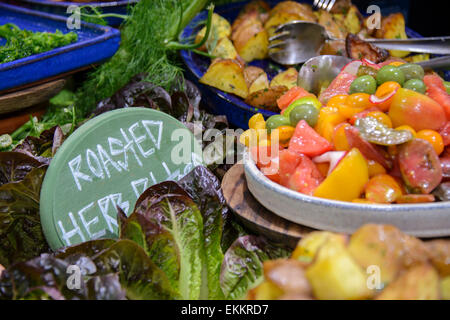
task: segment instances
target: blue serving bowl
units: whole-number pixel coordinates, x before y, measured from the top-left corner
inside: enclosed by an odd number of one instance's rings
[[[20,0],[22,4],[31,9],[37,10],[50,13],[69,17],[71,15],[67,12],[67,8],[74,5],[79,6],[88,5],[100,9],[103,13],[107,14],[108,13],[121,14],[125,15],[128,11],[128,7],[135,4],[140,0],[123,0],[107,2],[97,2],[85,3],[65,1],[39,0]],[[123,21],[123,19],[115,17],[109,17],[105,19],[110,26],[119,26]]]
[[[256,113],[262,113],[265,119],[276,113],[251,106],[244,102],[244,100],[232,94],[227,93],[213,87],[202,84],[198,81],[206,71],[210,64],[210,59],[206,57],[193,53],[190,51],[182,50],[181,56],[187,68],[186,77],[197,85],[202,93],[203,100],[210,112],[215,114],[226,115],[230,123],[235,126],[244,129],[248,129],[248,120]],[[207,18],[207,11],[201,11],[189,24],[180,35],[181,41],[191,41],[202,27],[201,25]],[[216,7],[215,12],[231,22],[234,21],[242,8],[248,1],[247,1],[218,6]],[[266,71],[270,80],[278,73],[280,69],[285,69],[284,67],[275,63],[268,59],[252,61],[249,65],[260,67]],[[423,36],[412,30],[406,27],[406,32],[409,37],[419,38]],[[398,11],[396,7],[392,11],[387,7],[382,7],[383,15]],[[280,1],[267,1],[272,7]],[[312,4],[312,1],[298,1],[308,3]],[[446,72],[446,78],[450,75]]]

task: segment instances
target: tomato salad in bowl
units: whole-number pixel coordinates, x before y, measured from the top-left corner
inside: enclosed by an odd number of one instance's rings
[[[264,176],[282,186],[305,195],[326,199],[373,205],[378,204],[400,204],[425,203],[450,200],[450,99],[448,84],[434,73],[425,73],[419,65],[394,61],[377,64],[364,60],[350,62],[318,97],[299,87],[293,87],[276,101],[281,113],[264,120],[262,114],[255,114],[249,121],[249,129],[241,135],[240,141],[249,148],[249,152],[257,167]]]

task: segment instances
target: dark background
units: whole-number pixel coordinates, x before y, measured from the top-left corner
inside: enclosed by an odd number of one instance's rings
[[[450,0],[353,0],[353,3],[362,9],[367,7],[372,4],[376,4],[380,6],[383,14],[401,11],[403,12],[407,21],[407,26],[412,29],[425,36],[450,36],[450,10],[447,9],[450,7]]]

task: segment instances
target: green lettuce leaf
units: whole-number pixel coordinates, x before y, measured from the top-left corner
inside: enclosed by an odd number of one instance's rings
[[[221,245],[224,223],[228,215],[228,208],[221,190],[221,186],[220,182],[215,175],[206,168],[202,166],[198,166],[187,175],[179,181],[180,186],[190,195],[199,208],[203,219],[203,234],[205,242],[207,280],[208,294],[208,299],[222,299],[224,298],[220,285],[220,270],[222,262],[224,256],[222,250]]]
[[[230,246],[225,255],[221,270],[220,282],[225,298],[231,300],[244,298],[248,290],[255,286],[262,280],[263,274],[263,262],[267,260],[285,257],[289,256],[289,252],[283,248],[276,247],[270,244],[261,237],[248,235],[239,238]]]
[[[144,248],[152,261],[167,275],[172,287],[181,299],[197,299],[201,298],[202,276],[202,270],[205,263],[205,255],[202,217],[198,208],[186,192],[178,184],[169,181],[152,186],[143,193],[137,201],[135,210],[126,221],[121,223],[121,238],[134,240]]]

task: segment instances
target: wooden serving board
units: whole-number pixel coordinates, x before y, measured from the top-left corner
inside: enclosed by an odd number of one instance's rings
[[[254,232],[265,236],[273,241],[285,244],[290,246],[295,247],[300,239],[315,230],[286,220],[280,217],[263,207],[251,194],[247,186],[243,164],[239,163],[233,166],[225,175],[222,181],[222,188],[224,196],[229,206],[244,225]]]
[[[54,81],[53,81],[22,90],[0,96],[0,115],[14,112],[22,110],[48,100],[54,96],[60,91],[61,91],[66,83],[66,79],[59,79]]]

